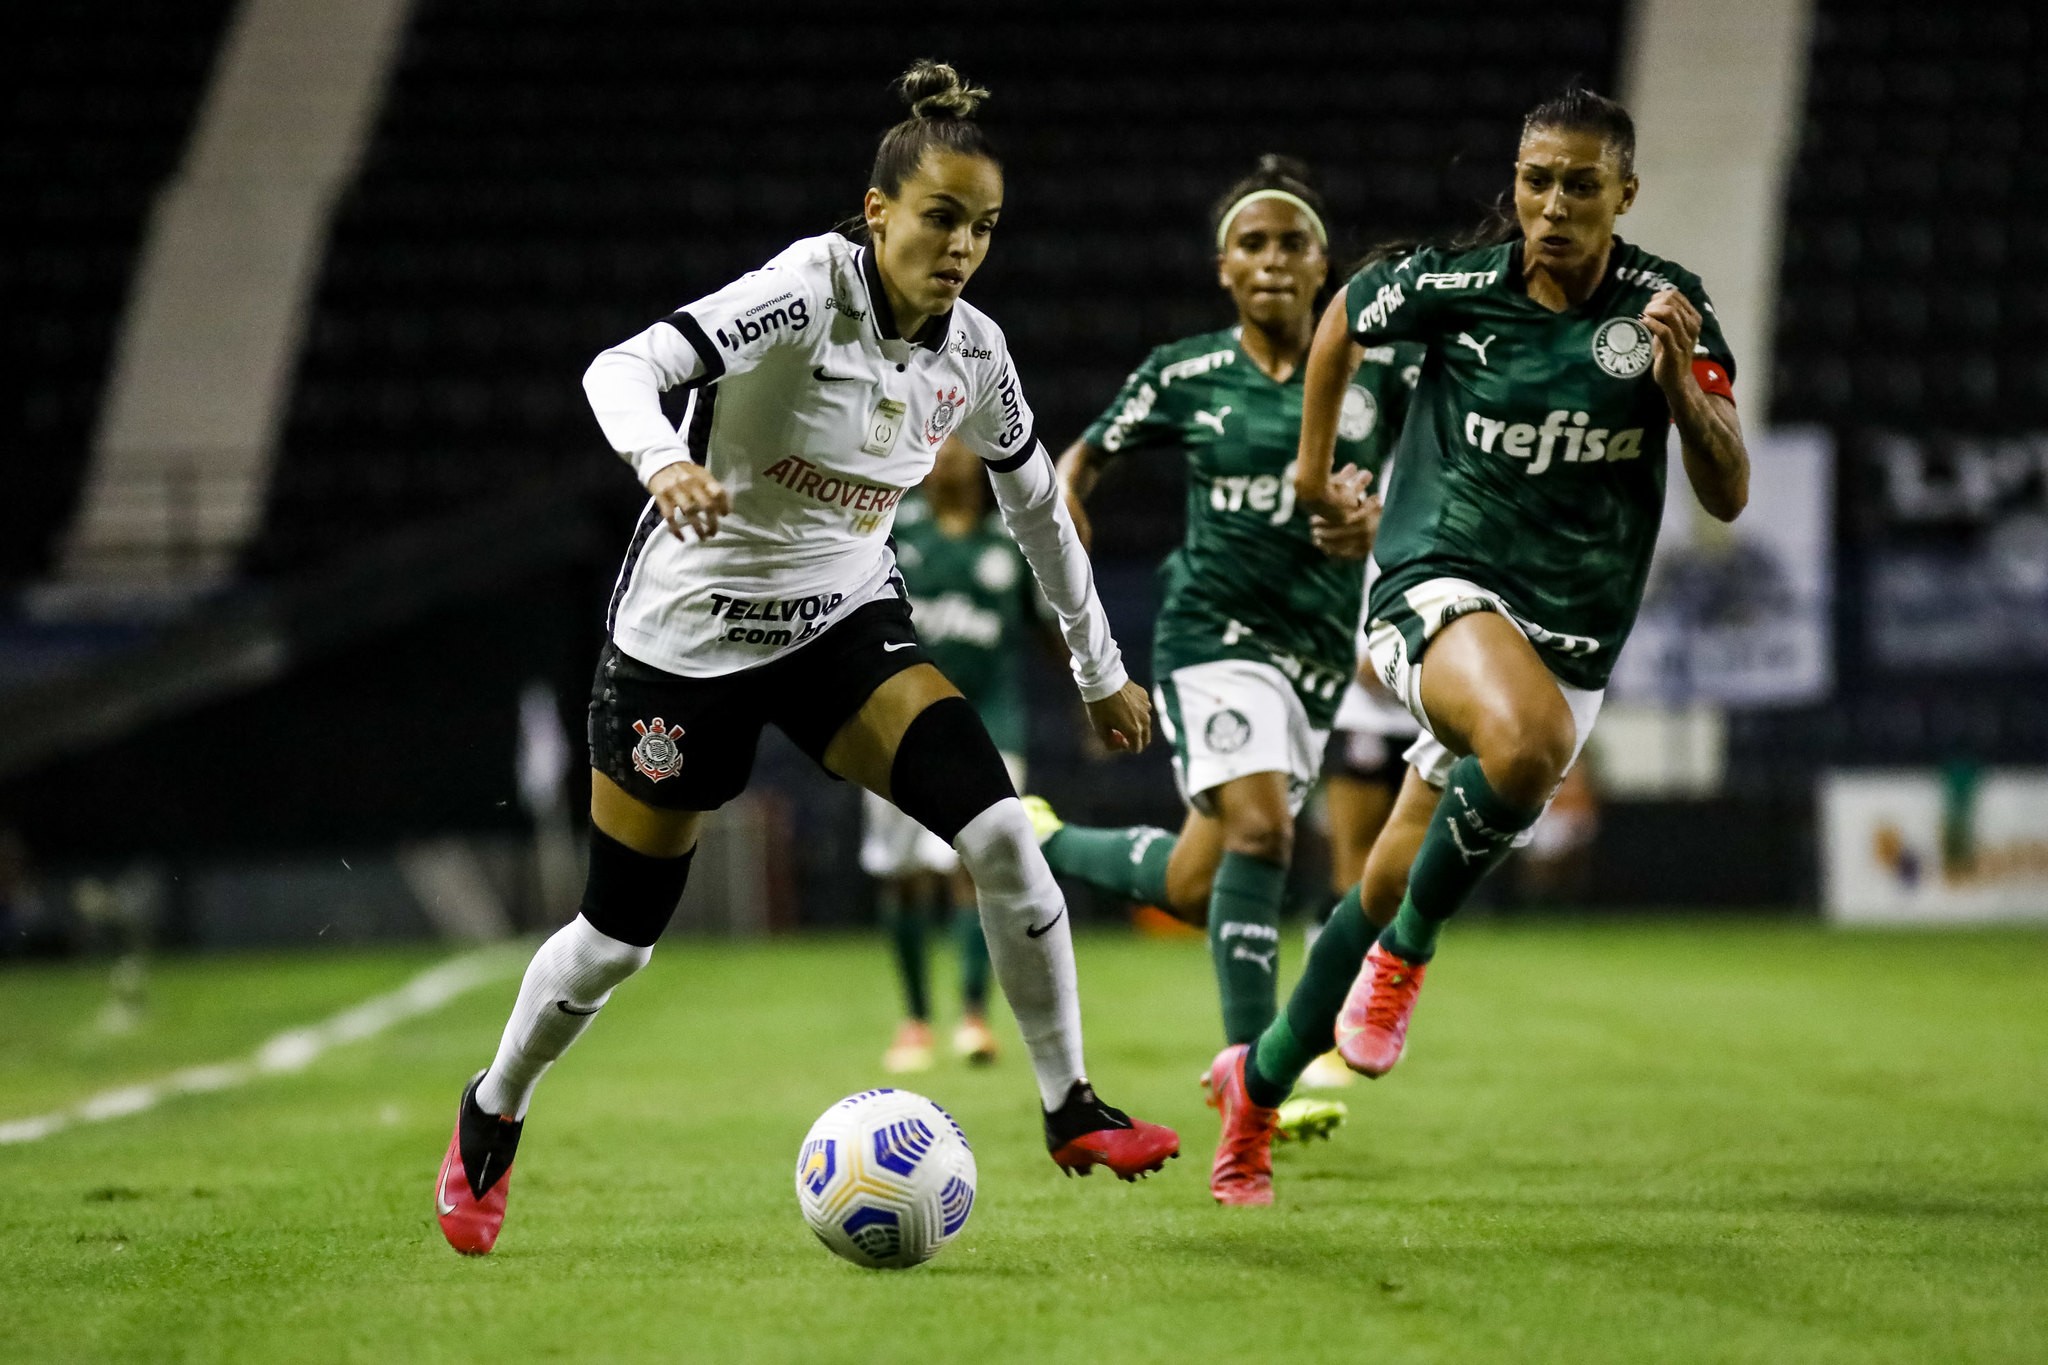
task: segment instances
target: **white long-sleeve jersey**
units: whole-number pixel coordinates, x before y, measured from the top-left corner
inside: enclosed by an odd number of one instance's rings
[[[997,325],[965,302],[927,323],[918,341],[900,339],[870,251],[835,233],[800,240],[754,271],[598,356],[584,376],[585,391],[606,438],[642,480],[684,459],[704,465],[729,491],[733,508],[712,538],[686,544],[664,531],[652,499],[637,524],[613,594],[607,629],[622,652],[683,677],[718,676],[758,666],[812,640],[853,608],[894,590],[888,535],[900,497],[926,477],[944,440],[957,437],[988,464],[1000,512],[1061,623],[1083,699],[1113,695],[1127,680],[1094,580]],[[690,394],[679,428],[663,414],[659,394],[682,386]]]

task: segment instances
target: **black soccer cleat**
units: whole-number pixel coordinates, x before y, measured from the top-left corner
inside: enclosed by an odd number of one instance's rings
[[[1053,1161],[1069,1174],[1087,1175],[1097,1165],[1106,1166],[1120,1178],[1128,1182],[1161,1168],[1166,1160],[1179,1156],[1179,1138],[1172,1129],[1128,1117],[1124,1112],[1102,1102],[1084,1079],[1075,1082],[1059,1109],[1044,1114],[1045,1139]]]
[[[475,1101],[475,1091],[485,1073],[480,1071],[468,1082],[459,1101],[457,1122],[436,1181],[435,1202],[439,1225],[451,1247],[466,1255],[482,1255],[492,1251],[503,1224],[513,1161],[524,1123],[485,1112]]]

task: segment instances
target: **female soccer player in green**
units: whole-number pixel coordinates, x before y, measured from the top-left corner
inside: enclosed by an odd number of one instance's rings
[[[1041,625],[1027,563],[992,511],[980,459],[962,443],[949,439],[938,451],[917,500],[905,499],[894,522],[894,551],[919,638],[933,662],[978,712],[1015,783],[1024,783],[1026,725],[1022,651]],[[955,849],[880,796],[863,791],[862,870],[875,881],[881,917],[891,940],[907,1013],[883,1059],[884,1070],[895,1075],[929,1070],[934,1061],[926,930],[950,922],[960,961],[961,1020],[954,1036],[954,1052],[969,1063],[992,1064],[999,1048],[985,1018],[990,966],[983,929],[972,909],[974,892]]]
[[[1297,499],[1292,468],[1302,410],[1302,374],[1330,261],[1321,201],[1298,164],[1269,156],[1219,200],[1213,223],[1220,283],[1237,307],[1237,325],[1158,347],[1129,378],[1115,402],[1062,457],[1061,470],[1076,501],[1089,494],[1104,462],[1134,452],[1176,451],[1188,461],[1187,540],[1161,567],[1163,602],[1153,641],[1158,705],[1189,814],[1178,837],[1150,827],[1106,830],[1062,826],[1042,802],[1031,803],[1052,868],[1132,898],[1166,906],[1208,929],[1228,1044],[1249,1044],[1275,1016],[1280,913],[1296,815],[1318,774],[1328,730],[1356,666],[1355,637],[1374,502],[1363,485],[1383,463],[1400,424],[1420,347],[1377,344],[1348,362],[1331,438],[1346,466],[1305,503]],[[1218,1165],[1211,1190],[1224,1203],[1266,1202],[1270,1178]],[[1319,508],[1335,514],[1326,533],[1345,558],[1317,546],[1311,524]]]
[[[1383,853],[1414,849],[1398,911],[1375,938],[1354,893],[1338,906],[1282,1016],[1211,1078],[1223,1101],[1224,1146],[1253,1151],[1270,1138],[1273,1111],[1306,1063],[1334,1041],[1352,1069],[1377,1077],[1396,1065],[1441,926],[1540,815],[1592,729],[1605,684],[1639,606],[1663,507],[1666,428],[1677,427],[1683,467],[1697,499],[1715,517],[1731,521],[1747,502],[1748,460],[1732,398],[1733,361],[1698,277],[1614,236],[1614,222],[1636,199],[1633,122],[1618,103],[1575,88],[1535,108],[1524,120],[1513,187],[1514,231],[1489,246],[1419,250],[1363,269],[1325,312],[1308,360],[1296,495],[1303,502],[1325,496],[1354,346],[1417,341],[1429,346],[1373,554],[1381,571],[1369,595],[1369,653],[1376,672],[1424,727],[1395,814],[1368,864],[1368,886],[1385,875]]]

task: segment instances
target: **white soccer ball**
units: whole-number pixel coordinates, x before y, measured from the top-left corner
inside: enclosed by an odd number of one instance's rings
[[[975,1198],[977,1175],[975,1159],[963,1132],[947,1112],[930,1100],[907,1091],[884,1088],[860,1092],[836,1103],[817,1120],[801,1145],[794,1184],[803,1216],[819,1239],[837,1255],[867,1268],[905,1268],[928,1260],[966,1225]]]

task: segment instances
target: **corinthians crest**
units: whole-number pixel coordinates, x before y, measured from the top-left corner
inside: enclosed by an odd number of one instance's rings
[[[635,768],[654,783],[676,775],[681,769],[683,761],[677,740],[685,733],[680,725],[671,730],[666,727],[663,718],[655,717],[651,722],[635,721],[632,728],[641,736],[631,752]]]
[[[964,401],[963,396],[957,388],[936,391],[937,402],[926,424],[925,433],[928,443],[933,446],[938,445],[954,427]]]

